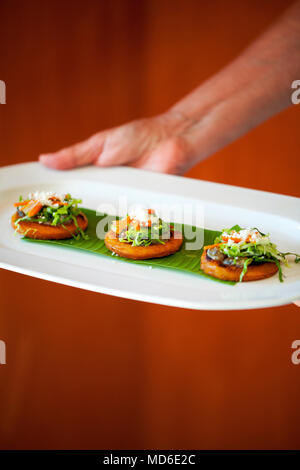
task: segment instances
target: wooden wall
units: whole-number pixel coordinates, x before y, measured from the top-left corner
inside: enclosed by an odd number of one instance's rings
[[[292,305],[272,309],[222,312],[193,311],[159,306],[105,296],[39,280],[1,270],[0,275],[0,338],[7,342],[7,365],[0,367],[0,448],[179,448],[300,448],[299,419],[300,368],[291,363],[291,342],[300,336],[300,309]],[[39,153],[54,150],[80,140],[101,129],[136,118],[161,112],[232,59],[291,2],[284,0],[121,0],[42,0],[0,0],[0,78],[7,83],[7,104],[0,107],[0,165],[36,160]],[[191,170],[187,176],[299,196],[299,107],[293,106]],[[232,169],[222,164],[229,156],[241,162]]]

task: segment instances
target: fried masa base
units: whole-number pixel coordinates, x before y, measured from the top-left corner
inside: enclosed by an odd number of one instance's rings
[[[73,221],[65,226],[65,228],[61,225],[53,226],[36,222],[22,221],[17,225],[14,223],[20,218],[17,212],[12,216],[11,221],[12,227],[19,233],[26,235],[26,237],[34,239],[47,240],[55,240],[72,238],[73,235],[77,233],[78,229]],[[88,219],[84,213],[80,212],[77,217],[77,221],[78,225],[83,231],[87,229],[88,223]]]
[[[215,247],[220,244],[215,244],[213,245],[205,246],[201,258],[201,268],[205,273],[222,280],[238,282],[242,271],[242,269],[235,266],[224,266],[219,262],[215,260],[210,259],[207,255],[207,249]],[[250,264],[248,267],[247,271],[242,280],[244,282],[248,281],[252,281],[264,279],[272,276],[277,273],[278,269],[277,264],[269,262],[264,263],[259,263],[254,265]]]
[[[158,244],[152,244],[146,247],[144,246],[132,246],[132,244],[124,242],[120,242],[113,231],[111,230],[105,235],[105,244],[108,249],[122,257],[139,260],[169,256],[169,255],[173,254],[179,250],[183,242],[183,238],[181,232],[174,232],[169,240],[166,240],[164,244],[156,243]],[[176,238],[174,238],[174,234],[176,234]]]

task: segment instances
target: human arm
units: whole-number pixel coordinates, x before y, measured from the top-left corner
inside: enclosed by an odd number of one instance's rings
[[[291,104],[291,82],[300,77],[300,1],[294,4],[262,35],[255,41],[235,60],[164,113],[152,118],[137,120],[119,127],[99,132],[85,141],[55,153],[40,156],[40,161],[47,166],[59,169],[66,169],[89,164],[102,166],[123,165],[130,165],[149,170],[168,173],[181,174],[199,162],[244,134],[254,127]]]

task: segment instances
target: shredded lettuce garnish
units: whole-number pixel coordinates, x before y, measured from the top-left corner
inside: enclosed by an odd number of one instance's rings
[[[159,217],[157,223],[154,223],[150,226],[143,226],[136,223],[127,215],[124,219],[128,218],[128,222],[125,226],[117,235],[120,242],[129,243],[133,246],[142,246],[146,247],[152,244],[165,244],[166,240],[170,238],[170,234],[173,229],[172,224],[167,223],[162,220]],[[115,232],[115,227],[113,223],[112,228]]]
[[[246,230],[237,225],[236,225],[228,229],[224,229],[221,234],[215,239],[215,243],[219,243],[219,248],[222,253],[233,260],[232,263],[234,266],[238,262],[243,264],[243,268],[239,280],[241,282],[248,269],[248,266],[252,263],[258,263],[271,262],[276,264],[278,268],[279,280],[283,283],[283,278],[281,266],[281,262],[288,266],[286,255],[295,255],[295,262],[298,263],[300,259],[300,255],[291,252],[285,253],[280,252],[275,244],[270,241],[269,236],[261,232],[257,228],[249,229],[259,233],[259,236],[253,241],[249,240],[233,241],[231,238],[230,243],[224,240],[224,234],[226,240],[226,234],[234,239],[234,234],[239,234],[242,230]]]
[[[52,206],[44,205],[41,208],[34,216],[30,216],[26,212],[24,216],[20,216],[15,222],[16,228],[21,221],[36,222],[36,223],[45,224],[52,226],[62,225],[68,231],[68,224],[73,222],[77,228],[77,234],[72,234],[73,238],[78,239],[81,237],[88,240],[88,237],[78,225],[77,218],[81,211],[81,210],[78,206],[83,200],[72,198],[70,194],[66,194],[58,203]],[[23,212],[23,206],[17,206],[19,211]],[[20,195],[19,200],[20,203],[25,200]]]

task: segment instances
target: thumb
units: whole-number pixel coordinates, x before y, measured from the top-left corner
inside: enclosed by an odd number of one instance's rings
[[[90,164],[94,162],[101,152],[104,144],[106,134],[104,131],[97,134],[84,141],[54,153],[44,154],[40,155],[39,158],[40,163],[52,169],[65,170]]]

